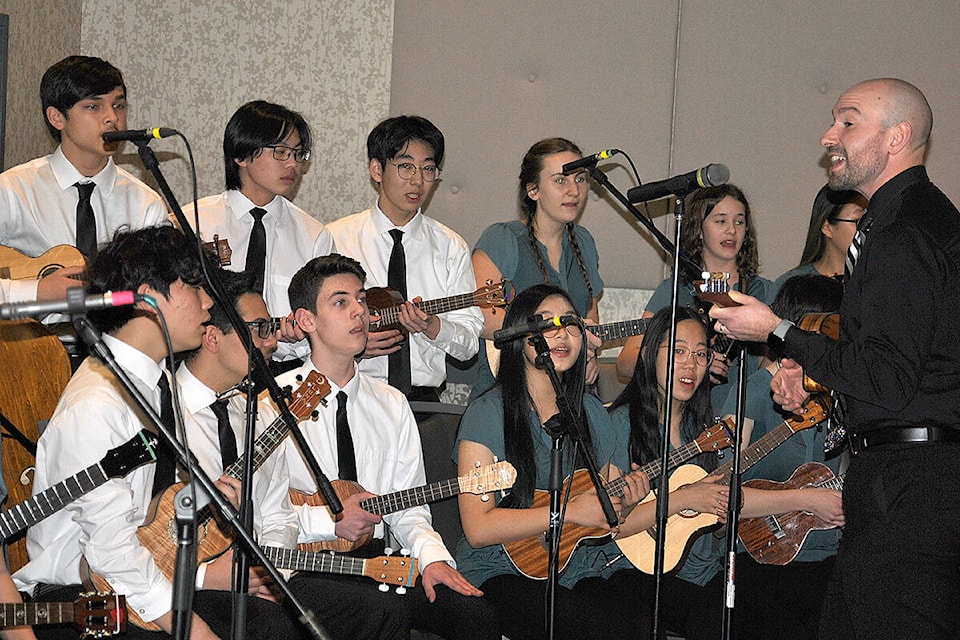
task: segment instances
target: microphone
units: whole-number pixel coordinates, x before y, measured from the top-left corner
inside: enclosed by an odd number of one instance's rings
[[[173,129],[156,127],[158,128],[134,130],[112,131],[104,132],[102,136],[103,142],[111,142],[130,141],[137,142],[163,138],[175,135],[179,133],[177,130]]]
[[[577,160],[567,163],[562,166],[562,173],[566,175],[584,168],[590,168],[594,166],[601,160],[608,159],[614,155],[622,153],[619,149],[609,149],[603,150],[596,154],[583,157]]]
[[[673,194],[682,196],[698,188],[717,186],[727,183],[730,177],[729,169],[725,165],[712,163],[703,168],[664,180],[650,183],[631,188],[627,193],[627,199],[632,203],[644,202],[657,199]]]
[[[581,325],[581,320],[576,316],[568,315],[566,316],[557,316],[547,319],[538,319],[509,328],[499,330],[494,333],[494,340],[495,344],[509,342],[528,335],[542,332],[546,330],[573,325]]]
[[[101,294],[86,295],[84,287],[72,287],[67,290],[67,298],[63,300],[40,302],[24,302],[0,304],[0,319],[8,320],[42,316],[52,313],[63,313],[75,315],[79,315],[88,311],[135,304],[138,301],[143,300],[143,296],[129,290],[117,291],[111,291]]]

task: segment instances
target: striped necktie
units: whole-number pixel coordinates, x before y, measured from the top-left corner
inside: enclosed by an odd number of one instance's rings
[[[867,232],[868,232],[874,218],[865,211],[857,226],[857,230],[850,244],[845,261],[845,281],[849,281],[854,268],[860,256]]]

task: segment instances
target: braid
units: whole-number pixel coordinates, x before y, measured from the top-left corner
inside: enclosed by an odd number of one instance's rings
[[[534,253],[545,284],[550,284],[548,274],[544,260],[539,248],[539,242],[536,237],[533,225],[533,217],[532,215],[527,218],[527,234],[528,240]]]
[[[575,228],[573,223],[569,223],[565,225],[569,241],[574,251],[575,255],[583,280],[587,287],[590,298],[590,305],[595,296],[582,253],[581,249],[575,235]]]

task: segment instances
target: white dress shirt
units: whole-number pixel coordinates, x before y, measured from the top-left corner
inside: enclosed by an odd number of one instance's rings
[[[338,478],[336,426],[337,393],[342,390],[348,395],[347,410],[356,459],[358,483],[366,490],[379,495],[422,486],[426,481],[419,431],[408,403],[402,392],[355,369],[355,375],[341,390],[330,380],[331,391],[327,405],[316,408],[320,417],[315,421],[309,419],[300,423],[300,428],[324,474],[331,480]],[[424,505],[395,512],[384,517],[396,539],[419,560],[421,569],[432,562],[444,561],[455,567],[454,561],[439,535],[432,527],[432,518],[428,507]],[[327,507],[297,506],[300,516],[300,542],[314,542],[336,539],[335,524]],[[286,449],[291,488],[309,494],[317,491],[317,486],[297,447],[291,445]],[[278,384],[296,386],[295,378],[299,374],[305,378],[314,368],[310,360],[301,368],[277,377]],[[379,523],[373,536],[381,539],[384,535],[384,526]]]
[[[137,539],[136,530],[144,522],[150,501],[156,464],[145,464],[121,478],[114,478],[29,529],[27,533],[27,546],[30,562],[13,576],[19,590],[31,592],[39,582],[55,585],[81,584],[80,561],[84,556],[93,571],[107,580],[115,592],[125,594],[128,604],[146,621],[154,620],[171,609],[172,586],[155,564],[150,553]],[[34,495],[100,461],[108,451],[129,440],[149,423],[111,373],[97,358],[90,357],[85,359],[66,387],[51,419],[38,441],[33,489]],[[102,338],[136,386],[157,408],[160,402],[157,383],[164,370],[147,355],[108,335]]]
[[[285,316],[291,312],[287,292],[291,279],[300,268],[312,258],[329,254],[335,251],[333,238],[324,225],[285,198],[279,195],[261,209],[268,211],[262,218],[266,234],[266,263],[263,294],[269,310],[274,316]],[[236,271],[243,271],[254,219],[248,212],[256,206],[238,190],[229,190],[220,194],[203,198],[198,201],[200,234],[204,241],[212,241],[215,234],[221,239],[227,239],[233,252],[231,264],[225,268]],[[284,360],[307,357],[310,345],[304,340],[297,343],[279,342],[275,360]],[[195,224],[192,203],[184,208],[188,222]]]
[[[286,445],[285,441],[254,471],[252,492],[254,536],[260,545],[294,549],[299,529],[298,518],[289,501],[289,476],[284,450]],[[214,481],[223,473],[218,430],[218,420],[210,406],[217,398],[216,393],[195,377],[187,365],[181,365],[177,371],[186,440],[189,449],[196,457],[202,470]],[[228,414],[237,442],[237,451],[240,456],[244,455],[246,416],[246,397],[237,392],[227,399]],[[278,417],[271,403],[262,400],[258,405],[257,437]],[[202,564],[198,570],[197,584],[202,585],[206,567]]]
[[[388,231],[398,228],[404,232],[403,243],[406,260],[407,292],[410,300],[420,295],[425,301],[473,292],[476,288],[469,247],[459,235],[441,223],[419,212],[403,227],[396,227],[376,205],[372,208],[327,224],[340,253],[353,257],[361,263],[367,274],[366,287],[387,287],[389,259],[394,240]],[[479,308],[470,307],[441,314],[441,329],[434,341],[422,333],[410,334],[411,380],[413,386],[440,387],[446,379],[445,354],[462,361],[470,358],[478,352],[480,334],[483,328],[483,317]],[[385,382],[388,377],[388,356],[361,359],[360,370]]]
[[[111,157],[100,172],[91,178],[83,176],[69,161],[59,147],[51,154],[12,168],[0,174],[0,244],[14,248],[32,257],[38,256],[56,245],[76,245],[76,212],[79,196],[75,183],[80,181],[97,183],[90,198],[96,221],[98,244],[108,242],[121,226],[136,229],[168,223],[167,208],[158,194],[131,174],[116,165]],[[36,300],[38,280],[15,280],[4,285],[9,301]]]

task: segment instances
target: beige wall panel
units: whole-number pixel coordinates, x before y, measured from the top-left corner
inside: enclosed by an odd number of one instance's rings
[[[277,102],[303,113],[315,132],[314,159],[299,191],[296,202],[320,220],[331,220],[368,205],[372,197],[364,168],[366,132],[388,112],[393,1],[367,0],[346,3],[329,0],[291,0],[284,2],[252,0],[162,0],[155,2],[120,0],[88,0],[84,3],[82,49],[85,54],[103,56],[122,69],[131,94],[129,128],[164,126],[178,129],[188,137],[196,157],[200,197],[224,190],[222,135],[229,116],[243,103],[256,98]],[[151,142],[166,177],[181,203],[191,196],[186,150],[177,138]],[[128,145],[120,162],[140,176],[144,173],[132,145]]]
[[[662,2],[507,2],[498,0],[476,3],[398,0],[396,7],[391,113],[421,113],[433,119],[447,135],[449,148],[444,177],[427,211],[450,224],[473,243],[488,224],[516,216],[515,179],[523,151],[538,138],[561,133],[579,143],[586,154],[614,146],[630,153],[647,183],[718,161],[729,165],[733,181],[744,187],[756,211],[764,276],[775,277],[798,261],[813,197],[825,178],[818,139],[830,121],[830,109],[841,91],[858,80],[890,74],[913,81],[925,91],[935,111],[934,143],[928,164],[932,178],[960,204],[960,84],[954,35],[960,20],[960,3],[944,0],[917,0],[907,9],[895,0],[794,2],[745,0]],[[608,286],[653,287],[664,276],[663,262],[620,212],[606,202],[591,201],[583,222],[599,240],[602,273]],[[634,183],[620,166],[607,174],[623,192]],[[677,96],[674,104],[674,49],[679,26],[680,37]],[[676,136],[671,147],[672,111],[676,107]],[[672,220],[660,214],[661,228]]]

